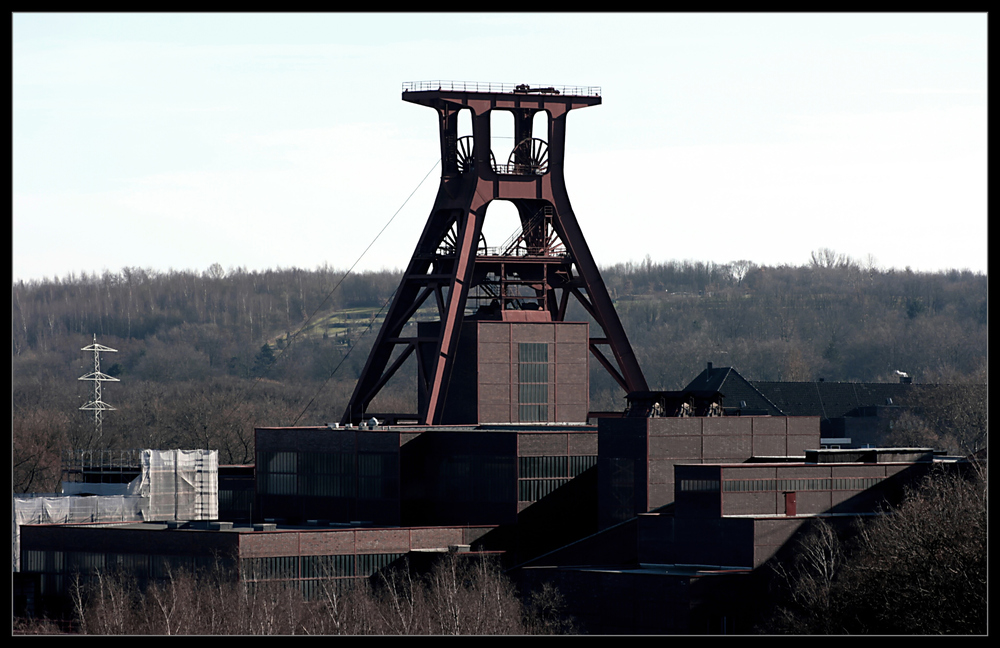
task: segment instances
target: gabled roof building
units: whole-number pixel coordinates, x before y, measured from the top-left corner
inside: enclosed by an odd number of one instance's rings
[[[945,386],[932,384],[914,384],[910,378],[903,376],[898,383],[871,383],[826,381],[822,379],[812,382],[770,381],[757,381],[745,379],[734,367],[715,367],[709,362],[706,368],[686,386],[685,391],[708,390],[719,392],[722,396],[722,405],[729,412],[745,414],[764,414],[774,416],[818,416],[822,439],[837,439],[839,447],[861,447],[882,445],[891,421],[908,409],[920,409],[915,405]],[[985,390],[985,385],[966,385],[964,389]]]

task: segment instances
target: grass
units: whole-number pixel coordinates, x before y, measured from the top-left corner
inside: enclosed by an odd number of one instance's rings
[[[343,309],[318,315],[297,334],[302,339],[316,339],[325,335],[330,338],[341,337],[357,338],[367,330],[370,324],[373,331],[377,331],[384,321],[386,311],[371,306]],[[437,313],[437,307],[432,302],[417,310],[414,317],[421,320],[434,318]],[[268,344],[277,349],[280,341],[286,338],[286,334],[282,333],[268,340]]]

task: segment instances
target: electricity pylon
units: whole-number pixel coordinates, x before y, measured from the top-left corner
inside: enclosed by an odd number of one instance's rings
[[[102,393],[101,383],[108,381],[120,382],[118,378],[100,372],[100,352],[117,352],[117,350],[96,343],[96,334],[94,334],[94,343],[81,349],[83,351],[93,351],[94,357],[94,371],[79,378],[78,380],[88,380],[94,382],[94,399],[78,409],[94,412],[94,420],[96,439],[100,441],[102,434],[102,420],[104,411],[114,411],[115,408],[102,401]]]

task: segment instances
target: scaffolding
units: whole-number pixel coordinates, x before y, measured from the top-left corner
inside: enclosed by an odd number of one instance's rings
[[[137,495],[109,495],[88,497],[53,494],[21,494],[13,496],[13,526],[12,559],[13,571],[20,571],[20,526],[27,524],[74,524],[128,522],[141,521],[143,517],[143,498]]]
[[[179,520],[213,520],[218,518],[218,451],[198,450],[143,450],[142,455],[142,472],[139,493],[148,503],[146,519],[152,521]]]
[[[68,483],[75,489],[73,494],[79,494],[98,484],[127,484],[140,475],[142,462],[141,458],[143,450],[64,450],[62,457],[62,471],[63,493],[70,493],[65,489]],[[98,495],[103,493],[90,491],[90,494]]]
[[[64,455],[63,476],[72,478],[62,482],[63,494],[21,494],[13,497],[13,569],[18,572],[20,561],[20,526],[26,524],[69,524],[209,520],[218,519],[218,450],[155,450],[147,449],[127,451],[70,451]]]

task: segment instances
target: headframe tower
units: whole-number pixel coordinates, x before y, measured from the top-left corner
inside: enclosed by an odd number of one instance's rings
[[[567,114],[572,110],[601,104],[599,87],[557,87],[432,81],[403,84],[402,100],[434,108],[439,121],[442,173],[435,203],[397,290],[341,422],[358,423],[367,419],[370,402],[413,352],[417,359],[418,411],[414,418],[421,424],[585,420],[588,407],[587,356],[591,354],[626,392],[647,390],[645,379],[569,202],[563,174]],[[496,248],[485,247],[481,232],[490,202],[504,199],[515,206],[522,227],[508,241]],[[499,110],[513,113],[515,146],[505,163],[496,160],[491,149],[491,112]],[[570,297],[578,301],[602,330],[595,336],[583,322],[572,328],[565,320]],[[436,308],[437,321],[406,328],[416,312],[429,303]],[[465,109],[471,114],[472,136],[458,137],[459,113]],[[476,374],[510,389],[475,389]],[[536,114],[547,112],[547,132],[533,132]],[[470,406],[468,395],[480,405]]]

